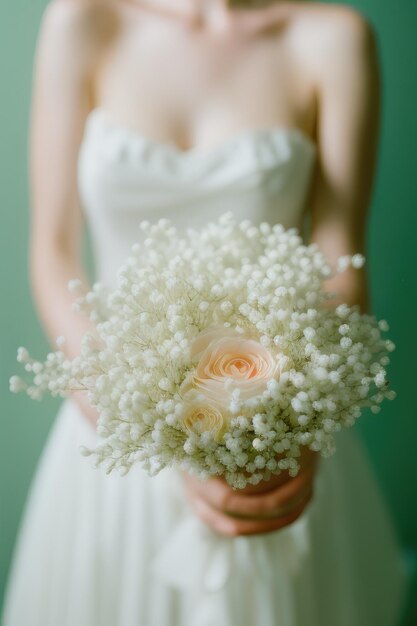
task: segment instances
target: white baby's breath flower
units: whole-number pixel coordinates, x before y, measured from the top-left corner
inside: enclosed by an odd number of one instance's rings
[[[100,414],[97,430],[99,439],[95,449],[82,448],[96,466],[125,474],[137,462],[152,475],[174,462],[202,479],[221,474],[236,488],[258,483],[266,472],[288,471],[294,477],[299,470],[299,446],[307,445],[326,457],[335,451],[333,433],[353,425],[365,406],[378,413],[384,400],[396,397],[388,385],[386,369],[394,343],[381,337],[389,325],[344,303],[333,309],[321,305],[330,298],[322,283],[334,273],[316,243],[305,247],[296,229],[285,230],[281,224],[253,224],[250,220],[236,221],[230,210],[201,229],[188,228],[180,234],[166,219],[139,222],[143,240],[133,246],[118,274],[117,285],[112,291],[97,282],[87,294],[80,280],[71,281],[69,287],[76,297],[74,308],[88,315],[94,326],[94,334],[82,341],[81,355],[70,361],[59,347],[42,362],[32,359],[26,348],[19,348],[18,359],[30,383],[14,375],[9,381],[12,392],[24,391],[34,400],[46,393],[62,396],[77,390],[86,390],[90,401]],[[364,258],[359,254],[340,258],[337,270],[363,267]],[[216,344],[194,343],[197,337],[208,337],[214,327],[221,341]]]
[[[365,260],[364,256],[358,253],[352,256],[351,262],[352,266],[356,269],[362,268],[365,264]]]
[[[25,384],[20,377],[16,376],[12,376],[10,379],[9,384],[10,391],[14,392],[12,393],[17,393],[26,389],[26,385]]]

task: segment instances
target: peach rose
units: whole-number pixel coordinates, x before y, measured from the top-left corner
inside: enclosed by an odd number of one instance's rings
[[[190,389],[195,389],[201,392],[205,397],[213,399],[221,404],[228,403],[231,392],[234,388],[240,389],[241,398],[245,399],[263,392],[266,387],[267,381],[273,378],[278,379],[286,361],[286,357],[274,355],[251,335],[238,333],[235,329],[222,328],[209,328],[198,335],[191,349],[191,354],[198,357],[198,361],[195,371],[191,373],[183,383],[182,391],[186,392]],[[231,380],[230,386],[226,390],[224,384],[227,379]]]
[[[227,423],[220,409],[213,404],[200,400],[195,400],[188,403],[184,414],[181,421],[183,429],[188,433],[201,434],[205,432],[210,432],[216,441],[220,442],[226,427]]]

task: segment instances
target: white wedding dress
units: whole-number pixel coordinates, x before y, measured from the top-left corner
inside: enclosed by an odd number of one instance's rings
[[[392,526],[355,428],[338,434],[336,455],[320,461],[314,498],[296,523],[276,533],[231,539],[213,533],[195,517],[184,500],[181,482],[175,470],[166,470],[151,479],[137,466],[125,477],[92,468],[89,460],[79,454],[79,445],[93,445],[96,433],[71,400],[64,402],[49,436],[28,499],[9,578],[3,626],[396,626],[405,588],[404,567]],[[314,144],[298,130],[280,127],[245,131],[211,149],[182,151],[170,144],[152,140],[110,118],[102,108],[95,108],[88,116],[78,164],[80,197],[91,229],[98,279],[111,284],[131,245],[140,238],[139,220],[167,217],[179,228],[202,225],[230,209],[237,217],[301,227],[316,155]]]

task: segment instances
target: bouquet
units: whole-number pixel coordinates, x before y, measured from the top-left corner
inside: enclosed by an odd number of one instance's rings
[[[32,359],[25,348],[18,349],[18,359],[32,378],[26,382],[14,375],[10,381],[11,391],[23,391],[36,400],[46,392],[64,397],[75,390],[84,390],[99,413],[97,447],[80,451],[92,457],[95,465],[125,473],[137,462],[152,475],[174,464],[203,479],[216,475],[224,477],[235,489],[254,484],[284,470],[294,477],[298,472],[302,445],[329,457],[335,450],[335,433],[354,424],[365,406],[378,413],[382,400],[396,396],[388,386],[386,370],[394,344],[383,336],[388,324],[345,304],[332,308],[324,305],[335,295],[327,293],[322,285],[334,272],[316,244],[304,245],[296,229],[285,230],[281,225],[264,222],[257,226],[249,220],[236,221],[229,211],[200,230],[188,228],[180,235],[168,219],[141,222],[142,242],[133,246],[112,290],[97,282],[89,292],[83,292],[80,281],[71,281],[69,288],[77,294],[76,309],[89,315],[95,330],[85,335],[79,356],[69,361],[58,340],[58,350],[49,354],[44,362]],[[363,266],[364,258],[359,254],[339,258],[338,272]]]

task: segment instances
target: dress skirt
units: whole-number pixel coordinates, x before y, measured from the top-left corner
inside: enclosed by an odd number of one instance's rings
[[[393,527],[364,449],[354,428],[337,434],[337,452],[332,458],[320,459],[313,498],[299,519],[287,528],[272,533],[246,537],[229,538],[217,535],[195,517],[185,500],[180,476],[175,469],[166,469],[152,479],[136,465],[125,477],[93,468],[89,458],[80,455],[79,445],[94,446],[96,435],[94,429],[70,399],[63,403],[50,433],[34,478],[19,532],[6,593],[3,626],[397,626],[406,586],[405,568]]]

